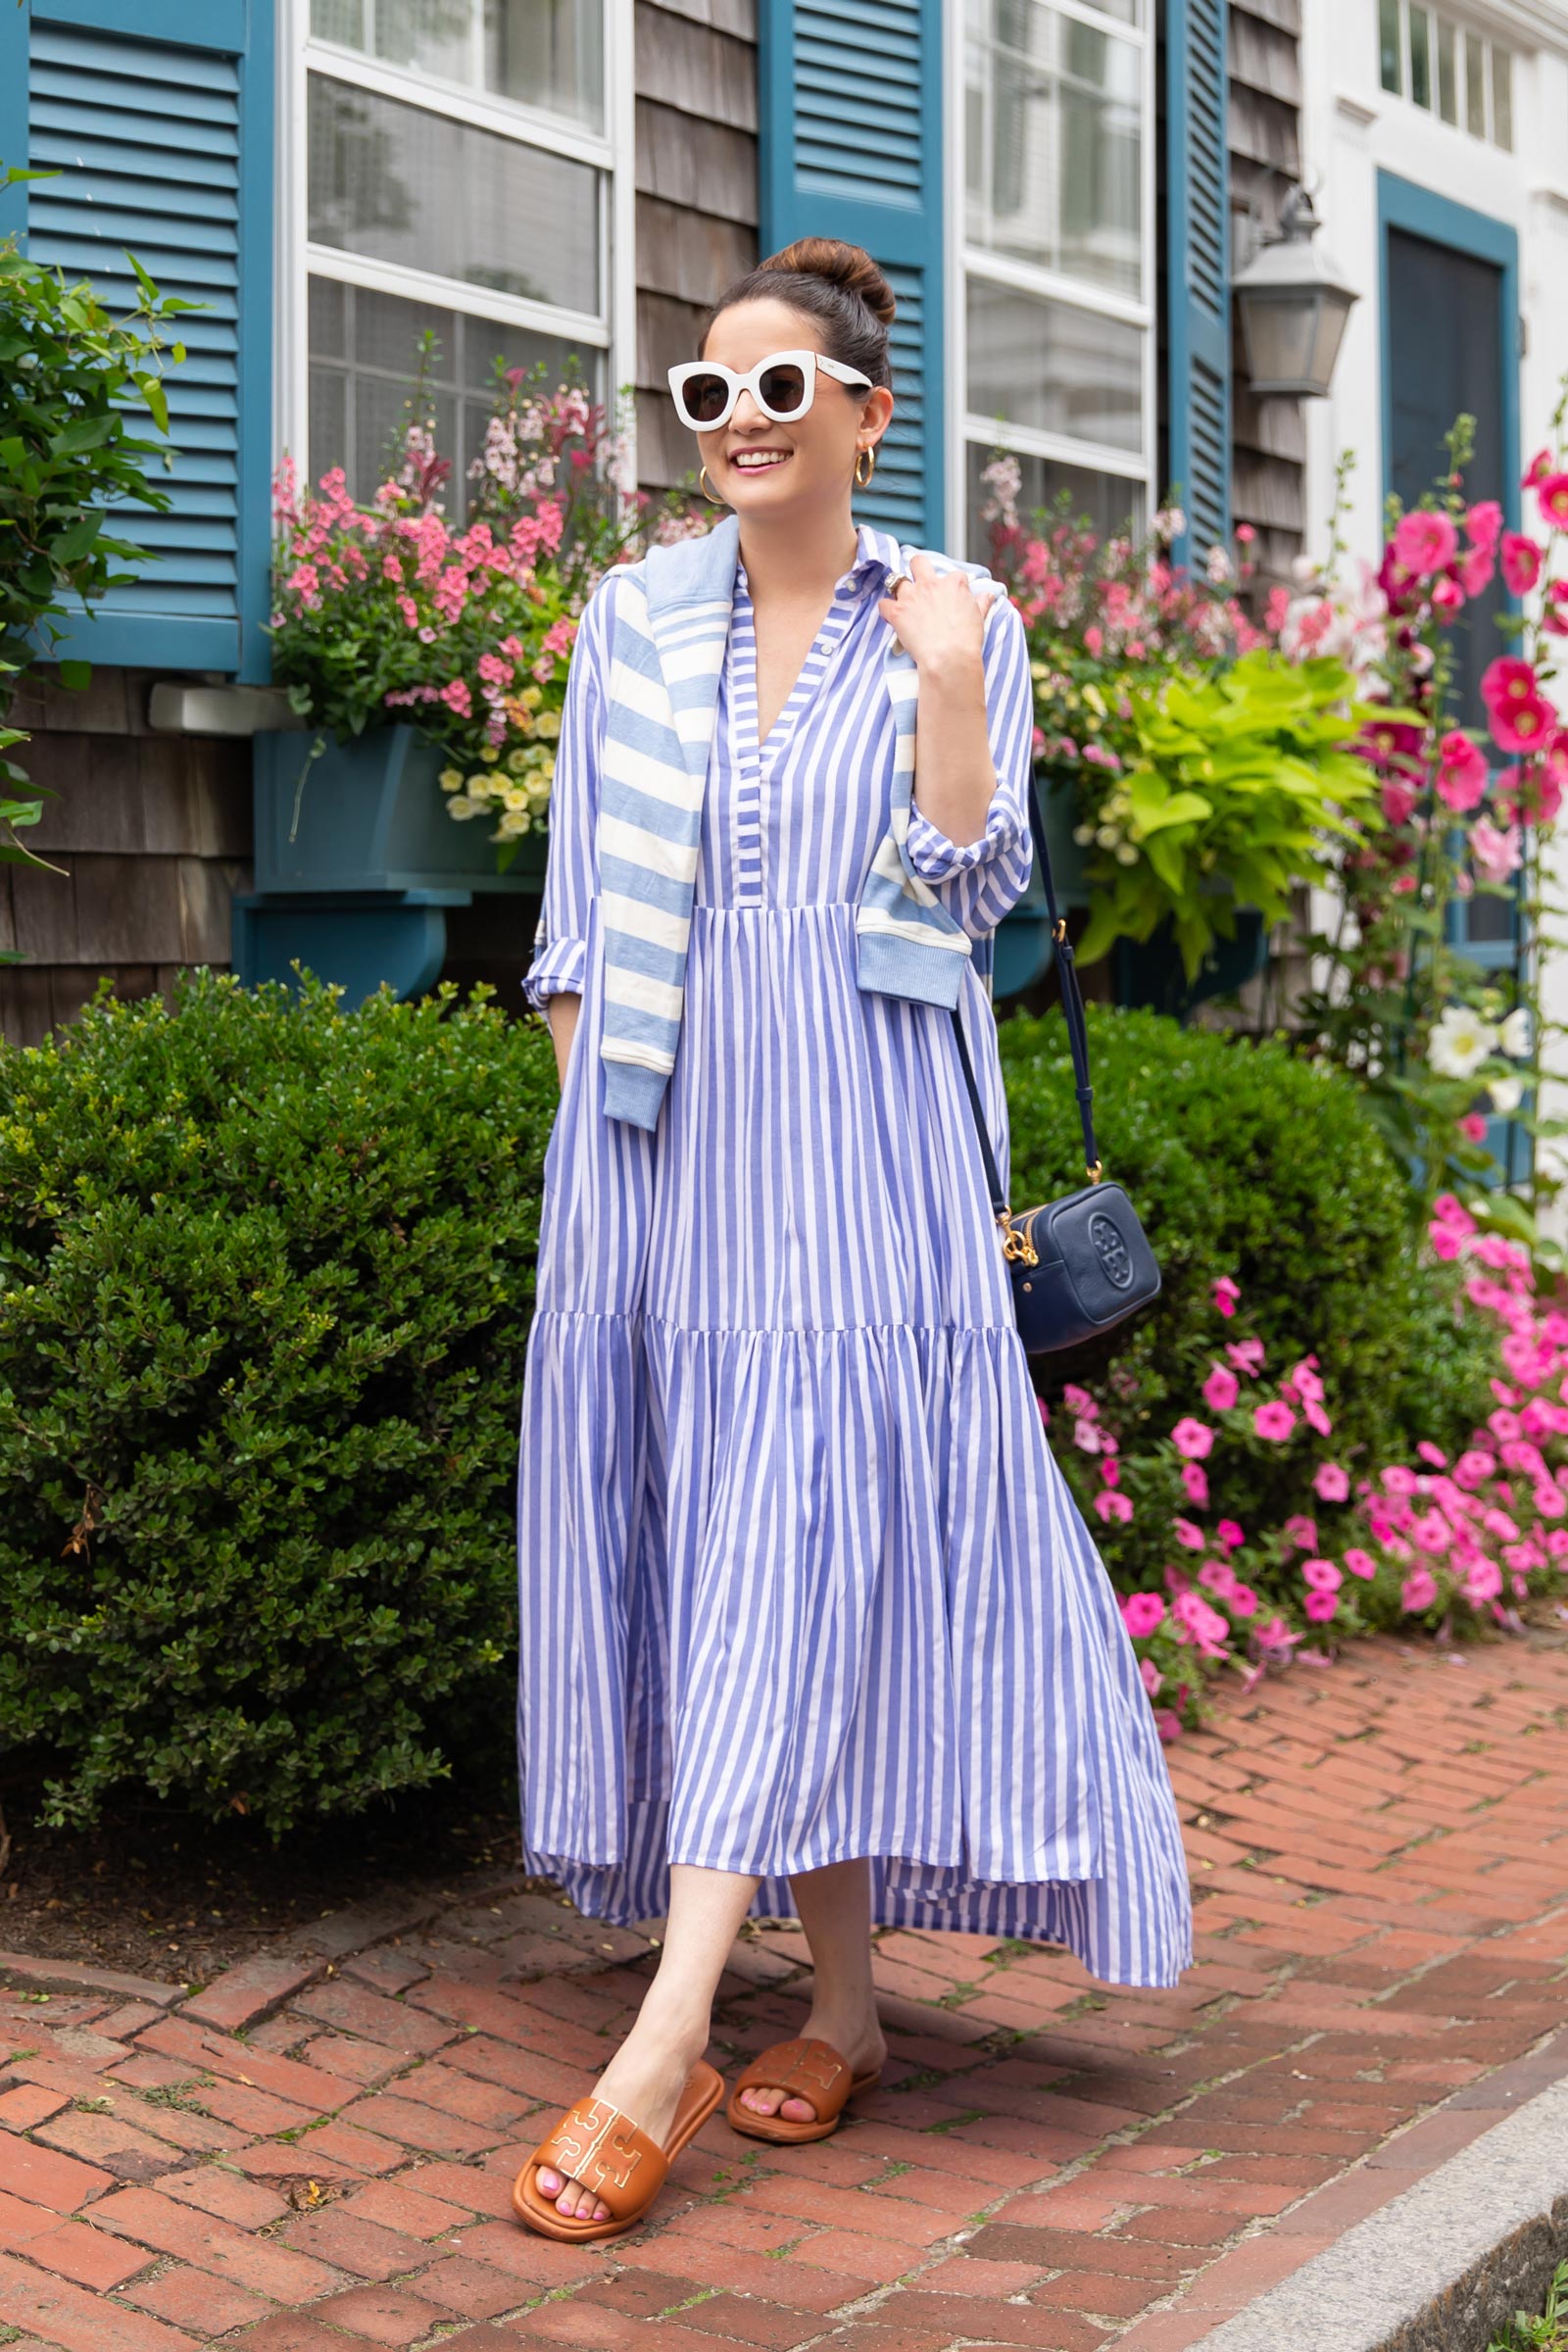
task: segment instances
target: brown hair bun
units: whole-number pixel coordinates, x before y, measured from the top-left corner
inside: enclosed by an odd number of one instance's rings
[[[801,276],[817,277],[858,297],[883,327],[891,327],[896,316],[896,299],[885,274],[865,249],[846,242],[822,237],[807,237],[798,240],[758,264],[758,271],[785,271]]]

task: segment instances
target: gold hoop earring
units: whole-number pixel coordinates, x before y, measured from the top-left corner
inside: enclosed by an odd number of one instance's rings
[[[854,471],[854,479],[856,486],[863,488],[869,485],[875,469],[876,458],[875,447],[871,446],[861,450],[857,457]],[[862,475],[861,468],[862,460],[865,466],[865,470]]]
[[[700,469],[700,486],[705,497],[710,503],[722,505],[727,503],[722,497],[713,492],[709,481],[706,464]]]

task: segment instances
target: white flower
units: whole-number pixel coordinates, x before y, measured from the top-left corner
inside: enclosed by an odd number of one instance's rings
[[[1517,1109],[1523,1095],[1523,1084],[1517,1077],[1508,1076],[1493,1078],[1488,1085],[1488,1093],[1494,1112],[1505,1115]]]
[[[487,804],[464,797],[455,797],[446,803],[447,813],[455,819],[462,821],[482,816],[488,813]]]
[[[1497,1048],[1497,1030],[1467,1005],[1449,1004],[1433,1027],[1429,1045],[1429,1064],[1440,1077],[1468,1078]]]
[[[1291,565],[1292,576],[1300,584],[1306,586],[1316,581],[1318,568],[1315,560],[1309,556],[1302,554],[1293,559]]]
[[[1154,515],[1152,527],[1155,536],[1167,544],[1183,536],[1187,529],[1187,518],[1183,510],[1177,505],[1159,510]]]
[[[1228,582],[1233,577],[1233,569],[1230,558],[1225,548],[1217,543],[1208,550],[1205,566],[1207,578],[1216,585]]]
[[[1528,1055],[1531,1050],[1531,1025],[1529,1008],[1521,1005],[1508,1013],[1499,1026],[1498,1037],[1500,1053],[1514,1058],[1521,1058]]]

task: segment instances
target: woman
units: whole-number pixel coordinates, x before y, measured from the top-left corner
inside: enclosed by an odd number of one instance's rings
[[[1003,1170],[1007,1127],[989,996],[990,933],[1028,883],[1032,689],[1022,621],[982,571],[914,553],[850,515],[891,419],[888,283],[860,249],[813,238],[773,256],[719,301],[694,364],[670,372],[711,497],[734,509],[712,532],[612,574],[589,602],[574,651],[552,804],[550,866],[528,999],[548,1012],[564,1085],[550,1145],[521,1437],[519,1745],[526,1866],[558,1879],[583,1912],[621,1923],[668,1914],[661,1960],[630,2036],[518,2176],[516,2210],[536,2230],[577,2239],[630,2228],[723,2089],[704,2058],[715,1984],[744,1916],[799,1916],[815,1964],[805,2036],[760,2054],[728,2101],[734,2128],[768,2140],[821,2138],[884,2061],[869,1961],[873,1922],[1052,1940],[1113,1984],[1170,1985],[1192,1958],[1187,1878],[1162,1751],[1104,1571],[1043,1438],[948,1009],[957,996]]]

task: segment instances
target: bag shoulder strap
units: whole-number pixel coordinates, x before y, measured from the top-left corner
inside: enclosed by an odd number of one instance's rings
[[[1055,898],[1050,855],[1034,778],[1031,773],[1028,802],[1032,837],[1046,898],[1056,961],[1063,1013],[1068,1032],[1085,1155],[1087,1181],[1092,1184],[1099,1182],[1102,1171],[1096,1145],[1085,1013],[1073,949]],[[985,1175],[994,1212],[1001,1221],[1009,1215],[986,1122],[958,1005],[952,1012],[961,1067],[979,1140]]]

